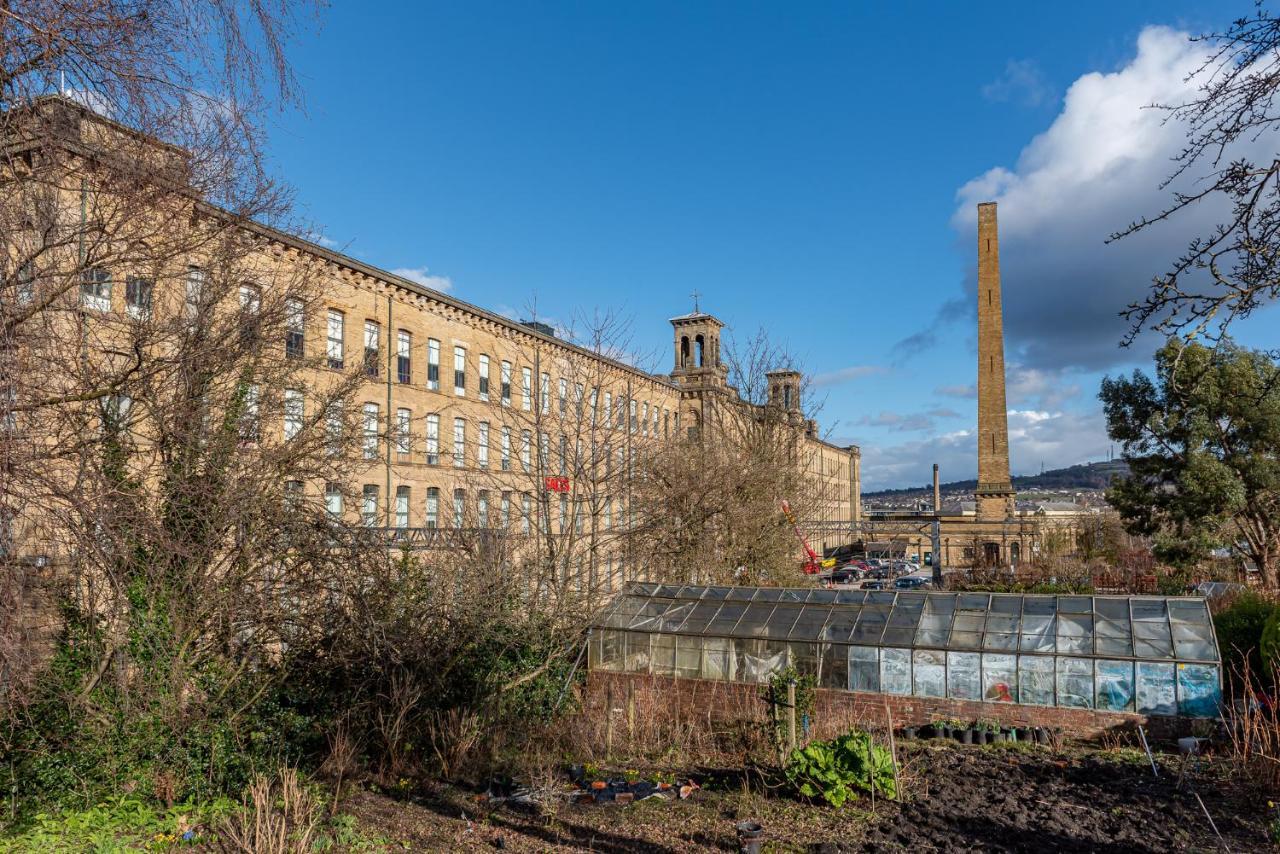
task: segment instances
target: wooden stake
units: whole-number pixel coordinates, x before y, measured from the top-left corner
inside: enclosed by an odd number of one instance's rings
[[[899,767],[896,758],[896,743],[892,715],[888,702],[885,702],[885,707],[890,747],[892,764],[894,775],[894,794],[895,799],[900,799]]]
[[[796,695],[796,683],[793,678],[787,682],[787,715],[788,737],[788,758],[797,746]]]

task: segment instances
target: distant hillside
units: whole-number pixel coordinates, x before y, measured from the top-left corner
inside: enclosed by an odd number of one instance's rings
[[[1105,489],[1110,483],[1112,476],[1128,474],[1127,465],[1121,461],[1082,464],[1044,472],[1040,474],[1013,477],[1013,485],[1020,490],[1068,490]],[[907,496],[915,494],[928,495],[932,490],[932,484],[922,486],[863,493],[864,498]],[[975,479],[941,483],[941,492],[946,493],[971,492],[978,486]]]

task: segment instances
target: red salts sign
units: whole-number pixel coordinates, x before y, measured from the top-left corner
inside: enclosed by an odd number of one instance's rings
[[[545,477],[545,486],[547,491],[556,492],[561,492],[566,493],[570,491],[570,482],[568,477]]]

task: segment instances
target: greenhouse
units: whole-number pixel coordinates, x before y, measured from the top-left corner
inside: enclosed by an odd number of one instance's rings
[[[760,682],[789,666],[816,677],[819,688],[1169,716],[1216,717],[1221,693],[1220,659],[1210,616],[1204,599],[1173,597],[838,590],[632,584],[628,585],[597,619],[589,644],[589,664],[593,669],[709,680]]]

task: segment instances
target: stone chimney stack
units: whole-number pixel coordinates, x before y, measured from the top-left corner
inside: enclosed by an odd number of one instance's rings
[[[933,466],[933,508],[934,512],[940,512],[941,508],[940,488],[939,466],[936,462]]]
[[[997,205],[993,202],[978,204],[978,380],[978,455],[977,516],[981,519],[1003,519],[1013,515],[1015,504],[1010,474],[1003,338],[1002,304],[997,217]]]

